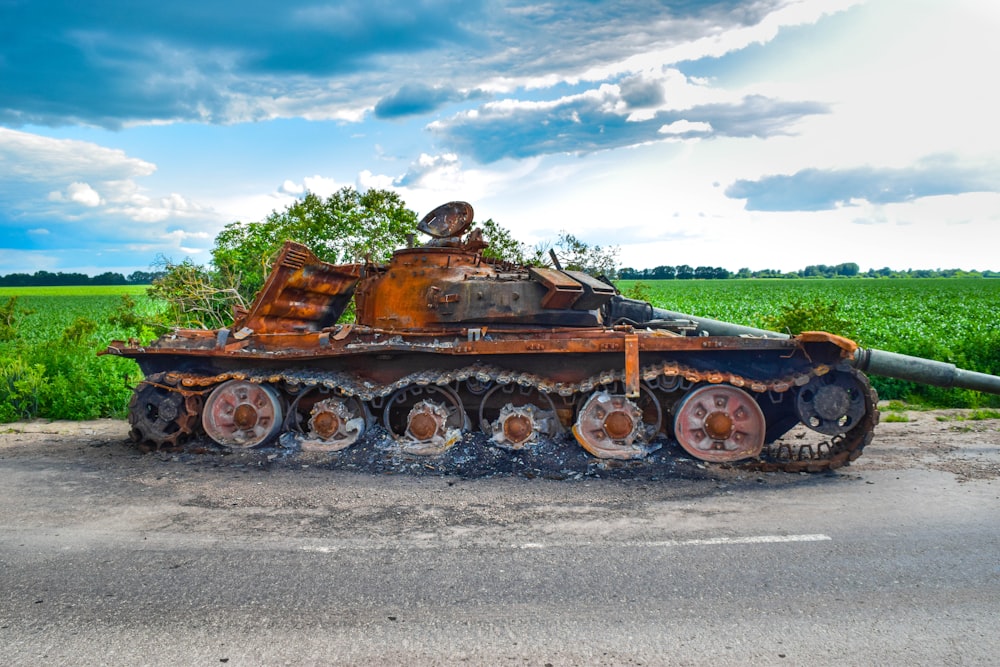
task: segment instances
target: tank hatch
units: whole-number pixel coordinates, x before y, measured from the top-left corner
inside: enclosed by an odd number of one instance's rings
[[[417,230],[438,239],[457,237],[461,236],[473,222],[474,214],[472,206],[466,202],[460,201],[454,201],[440,206],[431,211],[418,223]]]
[[[360,276],[360,264],[334,265],[320,260],[304,245],[286,240],[265,283],[247,313],[234,322],[233,330],[258,333],[297,332],[317,331],[335,324],[350,302]]]

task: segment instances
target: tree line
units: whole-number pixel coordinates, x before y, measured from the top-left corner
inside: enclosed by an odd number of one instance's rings
[[[625,280],[685,280],[696,279],[809,278],[838,278],[853,277],[876,278],[952,278],[973,277],[996,278],[1000,277],[1000,272],[989,270],[984,271],[955,269],[918,269],[894,270],[887,267],[862,272],[856,263],[844,263],[836,265],[810,265],[801,270],[785,272],[772,269],[754,270],[742,268],[735,272],[719,267],[679,265],[675,266],[662,266],[642,269],[624,268],[616,272],[619,278]]]
[[[81,273],[52,272],[40,270],[32,274],[24,273],[13,273],[0,276],[0,286],[9,287],[65,286],[110,285],[146,285],[165,275],[165,271],[135,271],[126,276],[118,272],[106,272],[93,276]]]
[[[984,271],[955,269],[919,269],[893,270],[887,267],[861,272],[856,264],[850,263],[833,266],[823,265],[810,265],[799,271],[784,272],[772,269],[752,270],[742,267],[737,273],[718,267],[680,265],[638,269],[628,267],[612,271],[606,261],[601,265],[599,273],[625,280],[747,279],[756,278],[826,278],[849,277],[882,278],[956,278],[971,277],[1000,278],[1000,272],[989,270]],[[11,287],[110,285],[148,285],[167,275],[168,271],[134,271],[126,276],[117,272],[106,272],[95,276],[79,273],[37,271],[33,274],[23,273],[0,274],[0,287]],[[579,250],[580,241],[567,234],[574,249]],[[534,263],[530,254],[524,263]],[[486,224],[494,225],[490,219]]]

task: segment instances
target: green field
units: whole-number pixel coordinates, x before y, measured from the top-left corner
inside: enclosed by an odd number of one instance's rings
[[[118,296],[122,294],[136,295],[144,295],[149,285],[103,285],[101,286],[57,286],[35,287],[0,287],[0,298],[5,300],[12,296],[28,299],[34,299],[38,297],[79,297]]]
[[[973,370],[1000,375],[1000,279],[948,279],[874,280],[868,279],[816,280],[621,281],[619,288],[627,295],[644,298],[663,308],[764,328],[796,331],[809,329],[826,330],[852,338],[862,345],[949,362]],[[152,330],[141,323],[152,320],[158,305],[146,298],[144,286],[0,288],[0,423],[28,418],[83,419],[124,416],[131,389],[141,376],[135,363],[124,358],[96,355],[111,339],[152,338]],[[910,383],[874,378],[880,397],[956,407],[998,407],[998,398],[967,391],[920,387]],[[133,312],[121,310],[122,294],[128,294],[137,304]]]
[[[658,307],[763,328],[785,330],[783,322],[795,321],[803,326],[791,327],[792,333],[808,329],[825,330],[852,338],[861,345],[953,363],[963,368],[1000,375],[1000,280],[977,278],[869,280],[860,279],[825,279],[620,281],[619,288],[626,294],[644,298]],[[924,401],[947,406],[998,405],[997,399],[967,391],[917,387],[911,383],[875,378],[874,383],[882,397]]]
[[[153,332],[127,320],[112,322],[122,303],[122,295],[127,294],[137,303],[136,314],[152,316],[155,306],[145,296],[146,286],[74,286],[68,287],[0,288],[0,422],[39,417],[58,419],[83,419],[124,416],[132,386],[140,377],[138,366],[128,359],[95,356],[110,339],[142,335],[149,338]]]

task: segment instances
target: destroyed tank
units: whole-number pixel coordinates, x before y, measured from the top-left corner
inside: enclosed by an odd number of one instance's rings
[[[225,330],[176,330],[144,346],[134,340],[112,342],[104,353],[136,359],[146,378],[136,387],[128,410],[132,439],[159,447],[177,447],[188,437],[205,435],[220,446],[238,449],[272,445],[332,453],[351,446],[372,429],[385,429],[403,453],[431,456],[441,454],[471,430],[482,431],[494,446],[518,451],[550,438],[578,444],[599,459],[641,459],[667,443],[675,443],[694,459],[766,470],[819,471],[837,468],[859,457],[878,423],[877,398],[864,372],[925,383],[1000,393],[999,377],[957,369],[949,364],[860,347],[850,340],[824,331],[787,335],[665,310],[621,295],[612,285],[581,272],[552,267],[524,267],[486,258],[470,204],[455,201],[432,210],[417,227],[432,239],[424,245],[397,250],[387,264],[329,264],[300,244],[286,241],[254,303]],[[788,444],[779,438],[800,423],[821,435],[805,444]],[[337,323],[353,299],[357,310],[354,323]]]

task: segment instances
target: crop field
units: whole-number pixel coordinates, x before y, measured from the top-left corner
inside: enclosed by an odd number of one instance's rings
[[[900,279],[857,279],[694,280],[620,281],[617,286],[624,294],[647,300],[661,308],[767,329],[785,331],[822,330],[850,337],[860,345],[953,363],[966,369],[1000,375],[1000,280],[978,278]],[[902,399],[952,407],[997,406],[997,399],[968,391],[919,387],[902,381],[872,378],[881,398]]]
[[[156,306],[145,298],[145,286],[73,286],[54,287],[0,288],[0,422],[39,417],[58,419],[86,419],[124,416],[132,386],[140,377],[138,366],[130,360],[96,356],[109,340],[141,335],[152,336],[134,318],[145,313],[151,317]],[[128,318],[115,315],[122,312],[122,295],[129,295],[136,305]]]
[[[785,331],[824,330],[850,337],[862,345],[949,362],[973,370],[1000,375],[1000,279],[949,279],[875,280],[865,279],[621,281],[618,286],[626,295],[644,299],[667,309],[754,326]],[[159,306],[146,297],[144,286],[89,286],[83,287],[0,288],[0,423],[29,418],[84,419],[125,416],[131,388],[141,378],[137,365],[128,359],[96,355],[110,340],[137,337],[148,341],[154,333],[145,323],[153,320]],[[998,398],[967,391],[921,387],[901,381],[872,378],[881,397],[952,407],[998,407]],[[123,308],[122,294],[128,295],[135,305]]]

